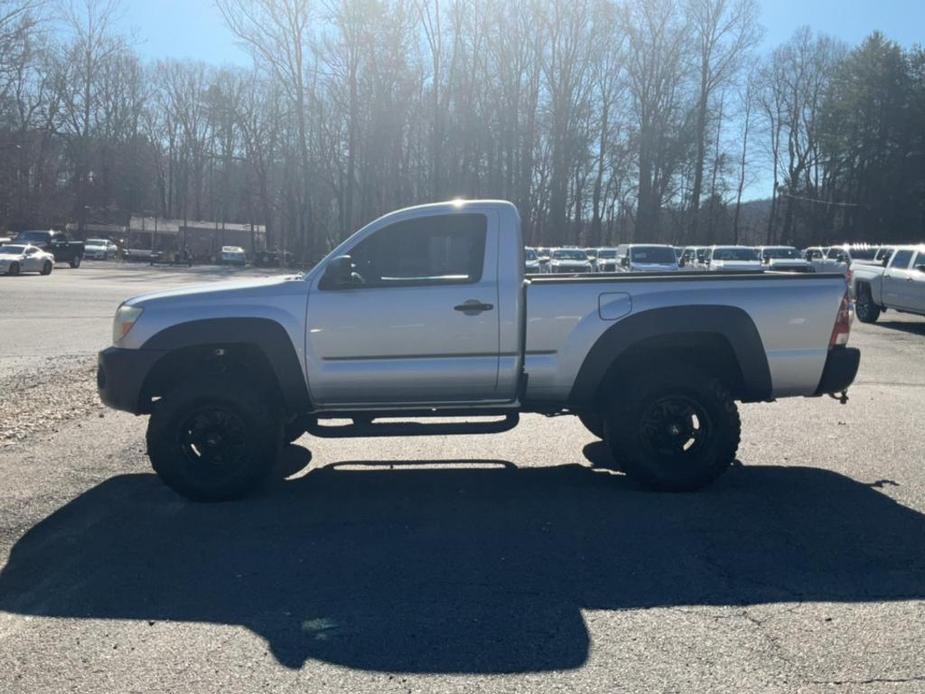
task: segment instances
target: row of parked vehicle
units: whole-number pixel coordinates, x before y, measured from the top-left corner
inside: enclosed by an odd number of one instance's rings
[[[64,232],[52,230],[28,230],[11,237],[0,237],[0,274],[17,275],[23,273],[36,272],[47,275],[52,272],[56,264],[67,264],[72,268],[79,268],[84,258],[101,261],[118,260],[156,264],[176,264],[191,265],[193,259],[186,249],[168,252],[122,247],[109,238],[88,238],[85,242],[74,240]],[[214,261],[224,265],[246,266],[248,260],[244,249],[238,246],[223,246]],[[281,255],[278,251],[260,251],[254,259],[256,265],[279,266]]]
[[[874,323],[884,311],[888,310],[925,315],[925,245],[879,246],[863,244],[832,246],[815,246],[800,250],[791,246],[699,246],[681,247],[653,244],[626,244],[615,247],[591,249],[577,248],[525,248],[526,273],[551,274],[687,271],[832,273],[845,275],[850,286],[859,321]]]
[[[72,268],[78,268],[85,256],[85,246],[83,242],[75,241],[62,232],[48,230],[22,231],[14,239],[6,238],[0,239],[0,274],[15,275],[32,272],[48,275],[53,271],[55,264],[66,263]]]
[[[593,249],[573,248],[525,248],[526,272],[544,274],[598,272],[733,271],[766,271],[807,272],[828,271],[807,258],[806,252],[790,246],[773,246],[755,247],[731,245],[697,246],[680,247],[660,244],[626,244],[618,246]]]

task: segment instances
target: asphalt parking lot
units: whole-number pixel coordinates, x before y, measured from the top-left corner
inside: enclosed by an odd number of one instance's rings
[[[709,490],[688,496],[637,491],[620,476],[592,468],[603,447],[573,418],[525,417],[519,427],[504,435],[341,441],[304,438],[285,452],[292,475],[255,499],[233,504],[195,505],[182,500],[157,482],[144,458],[144,419],[103,409],[94,398],[93,355],[108,343],[111,317],[120,300],[143,291],[224,278],[232,271],[116,266],[89,262],[76,271],[61,267],[48,277],[0,278],[0,692],[314,692],[830,692],[922,692],[925,682],[925,320],[889,312],[872,326],[855,323],[851,343],[863,349],[861,371],[847,406],[825,398],[744,406],[740,464]]]

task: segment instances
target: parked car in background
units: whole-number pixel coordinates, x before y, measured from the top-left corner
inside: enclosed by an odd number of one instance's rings
[[[108,239],[91,238],[86,241],[84,245],[84,257],[89,259],[102,260],[107,260],[118,257],[119,249],[115,243]]]
[[[784,398],[845,392],[856,376],[861,352],[846,346],[850,331],[850,305],[844,280],[826,275],[653,274],[569,277],[548,275],[523,277],[521,216],[513,205],[492,200],[419,206],[387,214],[354,233],[305,275],[272,277],[220,287],[178,288],[133,298],[118,306],[113,325],[113,345],[99,354],[97,382],[102,401],[113,408],[150,416],[146,438],[148,457],[161,479],[178,493],[197,500],[234,499],[253,492],[273,473],[282,442],[305,433],[328,438],[499,433],[516,427],[521,413],[578,414],[590,431],[605,438],[608,452],[596,464],[621,471],[641,486],[660,491],[691,491],[709,484],[734,465],[742,431],[736,401],[759,403]],[[562,249],[557,260],[577,262],[583,251]]]
[[[537,254],[535,248],[527,247],[524,254],[525,262],[525,272],[528,274],[538,274],[543,271]]]
[[[0,236],[0,246],[10,243],[13,240],[9,237],[5,236]]]
[[[876,246],[864,245],[853,245],[845,244],[840,246],[832,246],[827,248],[822,259],[812,261],[814,269],[819,272],[846,274],[852,262],[874,263],[877,250]]]
[[[26,272],[35,272],[45,275],[51,274],[54,264],[54,256],[36,246],[27,244],[4,244],[0,249],[0,274],[17,275]]]
[[[767,246],[757,248],[762,263],[766,269],[774,271],[803,272],[815,272],[813,264],[803,258],[799,250],[791,246]]]
[[[814,269],[818,271],[825,258],[828,248],[824,246],[816,246],[812,247],[808,247],[802,251],[802,257],[813,265]]]
[[[549,273],[588,273],[592,271],[592,264],[584,250],[579,248],[558,248],[552,250],[549,265]]]
[[[709,249],[709,253],[706,260],[706,266],[709,271],[761,272],[765,269],[760,259],[757,249],[745,246],[714,246]]]
[[[153,264],[158,258],[160,254],[159,252],[148,249],[140,248],[123,248],[122,257],[126,262],[148,262]]]
[[[79,268],[84,255],[84,242],[75,241],[63,232],[51,230],[28,230],[19,233],[16,238],[16,244],[32,245],[52,254],[55,263],[67,263],[73,268]]]
[[[686,270],[695,270],[700,269],[699,266],[697,254],[701,247],[693,246],[688,246],[683,249],[679,261],[679,268]]]
[[[672,247],[668,245],[648,244],[626,244],[618,246],[617,252],[617,270],[624,272],[672,272],[680,269]]]
[[[236,246],[223,246],[221,250],[221,264],[227,265],[246,266],[246,255],[243,248]]]
[[[861,261],[852,262],[849,274],[851,291],[855,299],[856,313],[859,320],[866,323],[875,323],[884,309],[893,309],[903,312],[925,315],[925,244],[914,246],[900,246],[895,248],[885,267]]]
[[[884,246],[878,248],[874,258],[874,264],[885,265],[887,264],[895,248],[891,246],[888,247]]]
[[[598,272],[617,272],[617,248],[609,247],[605,247],[597,249],[597,259],[595,269]]]

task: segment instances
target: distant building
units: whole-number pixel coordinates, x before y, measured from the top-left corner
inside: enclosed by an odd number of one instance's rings
[[[266,225],[231,223],[227,222],[183,220],[154,217],[131,216],[126,235],[126,243],[128,247],[168,251],[187,248],[196,260],[213,260],[217,258],[223,246],[241,246],[249,257],[266,248]]]

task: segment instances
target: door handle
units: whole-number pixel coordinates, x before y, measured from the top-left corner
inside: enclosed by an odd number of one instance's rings
[[[476,315],[484,311],[489,311],[494,308],[493,304],[483,303],[478,300],[470,299],[463,303],[454,307],[454,310],[462,312],[468,315]]]

